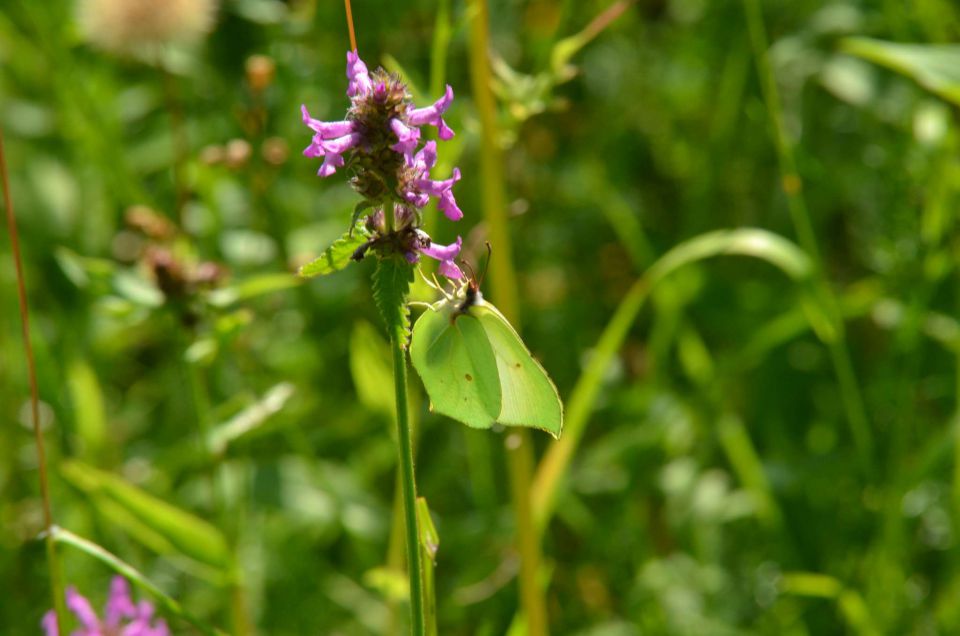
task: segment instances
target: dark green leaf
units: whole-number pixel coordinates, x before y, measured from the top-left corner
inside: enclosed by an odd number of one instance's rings
[[[382,259],[379,263],[373,277],[373,295],[378,308],[386,324],[388,332],[392,338],[397,338],[405,345],[409,338],[410,331],[409,310],[407,303],[407,298],[413,277],[413,266],[398,257]]]

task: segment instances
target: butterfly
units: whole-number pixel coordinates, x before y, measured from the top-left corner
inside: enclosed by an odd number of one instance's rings
[[[426,309],[414,325],[409,351],[412,364],[422,379],[434,411],[462,422],[470,427],[487,429],[496,424],[538,428],[559,439],[563,421],[563,406],[556,388],[545,370],[531,354],[515,330],[497,308],[483,298],[478,280],[473,276],[450,293],[435,285],[445,297]]]

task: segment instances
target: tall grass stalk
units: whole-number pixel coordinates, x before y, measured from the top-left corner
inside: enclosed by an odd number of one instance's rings
[[[492,287],[495,291],[498,307],[516,328],[520,330],[520,319],[517,286],[512,260],[511,242],[507,226],[504,178],[495,100],[491,87],[491,74],[488,56],[489,36],[489,12],[486,0],[471,0],[468,6],[471,14],[469,52],[472,89],[481,127],[480,175],[483,212],[489,239],[494,246],[489,269]],[[533,459],[532,441],[529,431],[519,430],[507,436],[506,444],[511,490],[517,525],[517,545],[521,560],[519,575],[520,598],[527,625],[527,633],[532,636],[541,636],[549,633],[545,599],[539,576],[541,557],[539,538],[531,510],[531,491]]]
[[[827,343],[831,360],[838,383],[845,413],[862,468],[869,475],[873,470],[874,442],[857,378],[854,369],[846,337],[844,320],[834,293],[827,280],[813,224],[802,192],[803,184],[797,168],[792,142],[784,126],[782,106],[775,78],[768,55],[768,42],[759,0],[743,0],[750,40],[777,151],[782,186],[798,242],[811,258],[816,266],[820,304],[831,321],[834,333]]]
[[[54,538],[54,526],[45,451],[39,413],[39,390],[30,333],[29,309],[15,214],[11,195],[4,149],[2,128],[0,130],[0,182],[2,182],[4,204],[16,276],[19,310],[30,392],[31,418],[37,456],[39,477],[45,527],[44,538],[53,605],[55,611],[58,633],[65,634],[66,618],[66,609],[61,566]]]

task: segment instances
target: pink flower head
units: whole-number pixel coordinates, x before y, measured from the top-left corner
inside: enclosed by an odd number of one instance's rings
[[[449,140],[454,136],[454,132],[447,125],[441,116],[452,102],[454,96],[452,87],[447,84],[444,96],[439,99],[430,106],[418,109],[411,109],[408,113],[408,120],[411,125],[416,126],[427,124],[437,127],[438,131],[438,137],[442,140]]]
[[[72,632],[71,636],[105,636],[115,634],[122,636],[169,636],[170,632],[163,619],[153,619],[154,609],[151,603],[143,601],[136,605],[132,601],[128,583],[123,577],[115,576],[111,582],[110,594],[105,607],[105,619],[101,621],[87,599],[81,595],[71,586],[66,591],[66,605],[81,623],[81,629]],[[47,636],[59,636],[54,610],[50,610],[45,615],[41,624]]]
[[[459,278],[463,275],[455,261],[462,244],[461,239],[450,245],[435,244],[420,228],[422,210],[434,196],[440,210],[452,221],[464,217],[451,189],[461,177],[460,169],[454,168],[449,179],[435,181],[430,174],[437,162],[437,141],[422,141],[421,125],[436,126],[440,140],[452,139],[454,134],[442,117],[454,98],[452,87],[447,86],[443,96],[432,104],[423,108],[414,108],[409,90],[400,77],[377,67],[372,73],[354,51],[347,52],[347,72],[350,106],[344,120],[326,122],[313,119],[304,105],[301,110],[303,123],[314,133],[310,143],[303,151],[304,156],[324,159],[317,173],[322,177],[332,176],[340,167],[349,166],[351,173],[350,184],[365,200],[357,209],[371,208],[364,222],[370,238],[352,255],[353,260],[362,260],[371,249],[382,257],[392,254],[402,255],[411,263],[419,262],[421,253],[439,261],[439,273],[449,278]]]

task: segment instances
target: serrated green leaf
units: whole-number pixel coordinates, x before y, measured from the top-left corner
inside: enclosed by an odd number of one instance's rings
[[[352,232],[347,232],[326,249],[320,257],[302,266],[298,272],[300,276],[306,278],[333,273],[346,267],[351,261],[352,257],[356,250],[369,240],[370,235],[362,223],[357,223],[354,227]]]
[[[410,331],[409,309],[407,305],[407,298],[410,286],[413,280],[413,266],[399,258],[386,258],[379,262],[373,277],[373,294],[375,302],[384,320],[391,338],[396,338],[405,346],[409,339]]]
[[[231,569],[232,561],[226,540],[220,531],[206,521],[145,492],[114,475],[74,461],[68,461],[61,464],[61,471],[65,478],[81,490],[95,496],[102,496],[125,509],[139,521],[164,538],[181,553],[203,563],[227,572]]]

